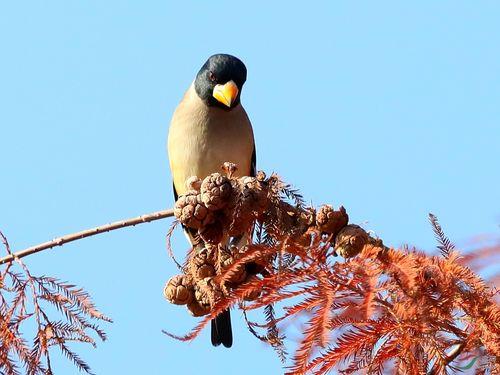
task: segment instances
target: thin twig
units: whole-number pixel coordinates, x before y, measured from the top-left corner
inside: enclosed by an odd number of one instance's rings
[[[467,341],[462,341],[461,343],[456,346],[448,353],[444,359],[444,365],[443,367],[447,366],[457,358],[461,353],[466,346],[467,345]],[[437,362],[430,371],[428,375],[433,375],[437,373]]]
[[[467,343],[468,342],[464,341],[461,343],[448,353],[445,362],[447,366],[449,364],[458,357],[466,346]]]
[[[88,237],[126,227],[159,220],[173,216],[173,209],[169,209],[155,212],[128,219],[115,222],[63,236],[19,251],[0,258],[0,265],[2,264],[9,263],[16,259],[58,246],[61,246],[67,243]]]

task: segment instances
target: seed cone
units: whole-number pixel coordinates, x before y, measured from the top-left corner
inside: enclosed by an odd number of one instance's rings
[[[194,288],[195,292],[195,298],[198,303],[203,307],[207,307],[209,308],[215,304],[222,297],[222,293],[218,285],[214,281],[213,277],[207,277],[197,282]]]
[[[322,205],[318,210],[316,214],[316,222],[318,229],[324,233],[331,234],[336,237],[340,230],[348,224],[348,216],[344,207],[342,205],[337,212],[331,205]]]
[[[214,258],[214,253],[205,248],[204,248],[196,252],[190,260],[188,264],[190,273],[194,280],[196,281],[215,275]]]
[[[191,315],[195,317],[198,317],[206,315],[210,313],[210,306],[202,305],[197,302],[199,301],[194,300],[193,301],[188,304],[187,303],[187,308]]]
[[[195,176],[190,177],[186,182],[187,192],[176,201],[174,213],[177,219],[185,226],[196,229],[200,241],[191,252],[184,269],[185,275],[179,275],[169,280],[164,290],[165,297],[174,304],[185,304],[193,316],[207,315],[221,298],[230,296],[233,290],[273,271],[273,255],[261,255],[251,243],[254,226],[258,223],[265,237],[259,236],[259,241],[264,250],[274,246],[281,246],[281,251],[292,256],[290,262],[296,257],[306,254],[308,250],[328,241],[327,246],[333,244],[337,253],[345,257],[352,257],[368,249],[367,243],[378,247],[363,229],[355,225],[348,225],[349,218],[346,211],[342,206],[337,209],[330,205],[323,205],[317,209],[306,207],[290,198],[288,186],[282,182],[278,176],[274,174],[267,178],[264,172],[258,172],[255,177],[248,176],[236,177],[237,167],[231,163],[225,163],[221,173],[213,173],[202,180]],[[243,257],[250,247],[255,253],[254,258],[235,267],[234,263]],[[247,292],[243,299],[249,301],[259,298],[263,291],[257,289]]]
[[[234,193],[230,202],[226,207],[224,211],[224,225],[228,236],[236,237],[242,235],[250,230],[258,216],[264,212],[268,204],[267,196],[267,192],[260,181],[255,177],[244,176],[236,180],[232,180]]]
[[[198,229],[203,227],[213,222],[215,220],[212,212],[208,210],[201,200],[201,195],[195,190],[191,190],[179,197],[175,205],[174,212],[175,217],[184,225],[191,228]]]
[[[166,284],[163,292],[166,299],[173,304],[182,305],[190,303],[194,297],[194,291],[193,282],[192,278],[188,275],[176,275],[171,278]]]
[[[192,176],[187,179],[185,184],[188,191],[189,190],[193,190],[200,191],[202,180],[196,176]]]
[[[202,201],[209,210],[214,211],[219,210],[223,208],[227,205],[228,199],[232,192],[232,187],[229,178],[219,173],[213,173],[204,179],[202,183],[200,192]]]
[[[353,224],[344,227],[338,234],[335,241],[335,249],[337,253],[345,258],[353,257],[358,254],[362,251],[364,246],[369,242],[369,237],[365,230],[358,226]]]

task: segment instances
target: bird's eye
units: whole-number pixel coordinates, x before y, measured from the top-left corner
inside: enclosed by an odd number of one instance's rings
[[[210,81],[214,82],[216,81],[216,77],[214,73],[211,71],[209,71],[209,75],[208,76],[210,80]]]

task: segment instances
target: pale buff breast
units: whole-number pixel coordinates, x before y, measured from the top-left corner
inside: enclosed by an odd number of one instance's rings
[[[249,175],[251,167],[251,160],[254,144],[252,127],[244,108],[240,105],[228,111],[213,107],[207,107],[196,94],[192,84],[172,116],[168,137],[168,152],[171,170],[175,187],[178,194],[182,194],[186,189],[184,180],[194,175],[203,178],[212,173],[221,171],[221,164],[227,161],[237,164],[238,168],[236,176]]]

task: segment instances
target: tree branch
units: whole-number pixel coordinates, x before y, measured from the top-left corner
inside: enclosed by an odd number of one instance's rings
[[[155,212],[148,214],[107,224],[93,228],[70,234],[27,248],[0,258],[0,264],[10,263],[17,258],[21,258],[38,252],[58,246],[61,246],[67,243],[88,237],[122,228],[163,219],[169,217],[173,217],[173,209],[169,209]]]
[[[454,347],[446,356],[444,360],[444,366],[447,366],[457,358],[461,353],[466,346],[467,344],[467,340],[463,341],[459,344]],[[434,364],[433,368],[430,370],[429,375],[435,375],[437,372],[437,364]]]

